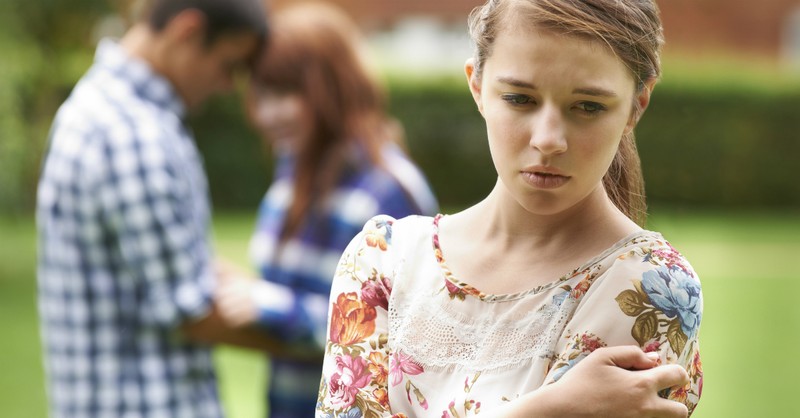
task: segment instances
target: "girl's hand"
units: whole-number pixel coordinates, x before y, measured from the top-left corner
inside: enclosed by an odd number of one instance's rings
[[[514,417],[625,418],[684,418],[688,416],[688,408],[681,403],[659,397],[658,391],[672,387],[686,385],[689,381],[689,376],[683,368],[677,365],[658,366],[659,361],[656,355],[644,353],[638,346],[619,346],[598,349],[576,365],[558,381],[525,395],[509,405],[502,415],[509,418]]]

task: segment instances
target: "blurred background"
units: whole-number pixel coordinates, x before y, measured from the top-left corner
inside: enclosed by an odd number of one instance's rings
[[[800,403],[795,402],[800,363],[795,351],[800,344],[800,270],[790,262],[800,253],[800,40],[800,0],[660,0],[667,41],[663,58],[664,76],[637,131],[650,205],[649,228],[661,231],[693,264],[702,279],[706,308],[700,333],[705,368],[704,393],[694,417],[800,417]],[[124,33],[132,0],[1,0],[0,11],[0,299],[0,417],[45,418],[46,408],[35,302],[35,189],[48,130],[57,108],[92,61],[97,40]],[[462,66],[472,49],[466,32],[466,15],[480,0],[333,0],[354,16],[368,35],[375,63],[388,88],[391,111],[405,126],[409,151],[427,175],[446,213],[456,211],[482,198],[494,184],[495,175],[488,152],[483,124],[463,80]],[[238,96],[212,101],[191,120],[205,158],[215,209],[215,240],[220,253],[243,264],[256,208],[271,178],[270,157],[245,122]],[[219,348],[216,354],[225,404],[232,418],[263,418],[264,363],[260,354],[231,348]]]

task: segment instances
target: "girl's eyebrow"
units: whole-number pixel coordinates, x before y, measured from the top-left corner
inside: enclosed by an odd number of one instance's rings
[[[538,88],[534,84],[530,83],[510,77],[504,76],[497,76],[496,81],[500,83],[509,85],[511,86],[535,90]]]
[[[583,87],[574,89],[572,93],[606,98],[614,98],[618,97],[618,94],[610,90],[598,87]],[[533,90],[537,90],[536,85],[529,82],[523,81],[512,77],[504,76],[498,76],[496,79],[497,82],[508,85],[520,88],[524,88]]]
[[[577,88],[573,90],[573,94],[579,94],[593,96],[609,98],[615,98],[619,96],[615,92],[601,88],[595,87],[589,87],[587,88]]]

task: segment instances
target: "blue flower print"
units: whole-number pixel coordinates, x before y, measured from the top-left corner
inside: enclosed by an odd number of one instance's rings
[[[362,412],[359,407],[353,406],[352,408],[347,411],[340,413],[337,418],[362,418],[363,416]]]
[[[660,310],[669,318],[679,317],[681,328],[686,336],[694,336],[701,320],[700,287],[698,282],[684,271],[679,269],[670,269],[666,267],[659,267],[654,270],[648,271],[643,274],[642,287],[654,306]]]
[[[393,219],[386,217],[382,217],[376,221],[376,228],[378,229],[385,228],[385,238],[387,243],[391,244]]]
[[[567,291],[562,291],[552,297],[553,305],[557,306],[555,307],[560,307],[563,303],[566,298],[569,294],[571,292]]]
[[[562,378],[564,374],[577,364],[579,362],[588,356],[588,354],[583,353],[573,359],[568,360],[566,364],[560,365],[553,375],[553,382],[555,382]]]

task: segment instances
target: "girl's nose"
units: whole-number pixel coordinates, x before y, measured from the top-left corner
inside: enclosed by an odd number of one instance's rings
[[[567,150],[566,131],[564,118],[558,107],[546,105],[537,112],[532,115],[531,128],[530,146],[538,150],[543,154],[548,155],[562,153]]]

